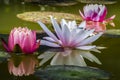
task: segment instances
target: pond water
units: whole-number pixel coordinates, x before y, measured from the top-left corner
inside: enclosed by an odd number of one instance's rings
[[[57,6],[51,5],[53,6],[46,5],[42,5],[34,3],[24,3],[20,1],[14,0],[8,0],[11,2],[4,2],[4,0],[0,0],[0,34],[8,34],[13,27],[26,26],[31,29],[34,30],[41,30],[41,29],[38,24],[21,20],[16,17],[17,14],[29,11],[50,11],[63,12],[77,14],[79,15],[79,9],[82,9],[85,4],[79,3],[75,5],[71,6]],[[87,62],[89,66],[93,66],[102,69],[111,73],[111,79],[109,80],[119,80],[120,78],[120,36],[118,37],[114,37],[103,36],[94,43],[94,44],[107,47],[107,49],[101,50],[103,51],[99,54],[94,53],[100,60],[102,63],[102,65],[98,65],[90,62]],[[9,75],[7,68],[7,67],[6,63],[2,63],[1,65],[0,63],[0,79],[5,80],[39,80],[33,76],[25,77],[23,77],[19,79],[19,77],[16,77]],[[116,4],[106,5],[108,9],[108,18],[111,15],[115,14],[116,16],[115,20],[114,21],[116,25],[116,27],[114,28],[120,29],[120,23],[119,25],[120,15],[120,3],[118,0]],[[108,29],[113,27],[108,26]]]

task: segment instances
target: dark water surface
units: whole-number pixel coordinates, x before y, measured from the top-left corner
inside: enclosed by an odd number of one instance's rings
[[[40,28],[38,24],[30,22],[24,21],[21,20],[16,17],[17,14],[28,11],[43,11],[45,8],[45,11],[51,11],[64,12],[76,14],[79,14],[78,10],[83,8],[82,7],[86,4],[79,3],[73,6],[63,7],[57,6],[52,6],[36,4],[34,3],[35,4],[29,3],[31,4],[26,3],[24,4],[19,1],[15,0],[13,0],[8,3],[2,2],[5,0],[0,0],[0,34],[8,34],[13,27],[26,26],[29,28],[31,28],[33,30],[40,30]],[[94,44],[99,46],[103,46],[107,47],[107,48],[103,50],[102,49],[100,54],[98,53],[94,53],[100,60],[102,63],[102,65],[98,65],[87,61],[88,65],[91,66],[97,67],[111,73],[111,79],[109,80],[120,80],[120,37],[101,37],[101,38],[97,40]],[[7,63],[1,63],[0,66],[0,80],[39,80],[33,76],[24,77],[20,78],[19,77],[15,77],[9,74],[7,68]],[[120,28],[120,9],[119,0],[117,4],[109,5],[107,5],[108,9],[108,17],[110,17],[110,15],[116,14],[117,17],[116,17],[114,21],[116,25],[115,29],[116,28]],[[109,25],[108,27],[110,27]]]

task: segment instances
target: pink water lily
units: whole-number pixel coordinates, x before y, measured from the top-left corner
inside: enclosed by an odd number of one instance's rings
[[[20,28],[15,28],[12,30],[11,30],[8,41],[8,44],[5,43],[5,41],[2,42],[5,48],[8,52],[14,52],[14,49],[16,45],[19,45],[23,53],[27,54],[31,54],[36,51],[39,46],[40,42],[38,42],[40,41],[36,42],[36,32],[34,31],[32,31],[27,28],[23,28],[19,27]]]
[[[94,34],[94,29],[89,30],[85,29],[86,24],[84,23],[86,22],[83,22],[79,25],[77,25],[75,21],[70,21],[68,22],[65,20],[63,18],[59,25],[53,17],[51,17],[51,22],[52,20],[53,27],[55,31],[56,35],[49,30],[42,22],[38,21],[38,25],[39,23],[40,25],[45,32],[50,36],[46,37],[43,37],[43,40],[41,40],[41,45],[44,45],[52,47],[60,47],[64,49],[64,52],[57,52],[56,54],[50,53],[51,54],[47,53],[49,54],[46,53],[39,56],[39,58],[42,58],[41,64],[45,63],[45,62],[53,57],[52,62],[51,60],[51,65],[67,65],[65,64],[73,65],[86,66],[86,65],[83,58],[84,57],[91,61],[95,61],[96,63],[101,64],[98,59],[89,52],[90,51],[98,51],[97,48],[97,46],[91,44],[95,41],[104,33],[101,32],[97,34]],[[76,51],[73,50],[78,50]],[[93,34],[95,35],[92,35]],[[84,54],[85,53],[87,54]]]
[[[83,10],[83,14],[80,10],[80,14],[83,20],[84,20],[88,23],[96,24],[98,25],[92,25],[97,32],[100,31],[102,31],[106,30],[106,24],[108,23],[113,26],[115,26],[115,25],[112,21],[115,17],[115,15],[111,16],[110,18],[106,19],[105,18],[107,14],[107,9],[105,5],[91,4],[84,6]],[[105,29],[101,30],[102,28],[100,27],[105,27],[103,28]],[[90,29],[91,27],[90,25],[90,27],[87,25]],[[96,26],[98,27],[100,28],[96,28]],[[99,21],[100,24],[98,24]],[[104,25],[101,25],[102,24]]]
[[[80,14],[83,19],[87,21],[96,21],[100,22],[112,20],[115,18],[115,15],[114,15],[111,17],[107,19],[105,19],[105,18],[107,14],[107,9],[105,5],[101,5],[95,4],[96,5],[93,4],[89,4],[91,5],[86,5],[83,9],[84,13],[83,14],[80,10]]]

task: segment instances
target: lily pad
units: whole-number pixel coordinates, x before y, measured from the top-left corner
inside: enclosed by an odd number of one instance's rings
[[[41,79],[42,80],[89,80],[104,79],[109,79],[110,76],[109,73],[107,73],[104,71],[97,68],[89,67],[71,66],[73,65],[58,65],[54,66],[50,66],[46,68],[43,70],[40,69],[35,72],[35,75]]]
[[[106,31],[104,35],[104,36],[113,37],[120,37],[120,29],[110,29]]]
[[[118,1],[112,0],[76,0],[79,1],[82,3],[90,3],[103,4],[114,4]]]
[[[9,56],[8,54],[2,51],[0,51],[0,63],[6,60]]]
[[[2,38],[6,40],[8,39],[8,34],[0,34],[0,38]]]
[[[59,2],[61,3],[58,2],[53,5],[57,6],[71,6],[77,4],[79,2],[73,1],[70,1],[66,2]]]
[[[74,0],[25,0],[25,2],[28,2],[41,4],[46,5],[59,6],[71,6],[77,4],[78,2]]]
[[[60,20],[63,19],[63,18],[67,20],[72,20],[81,21],[82,20],[80,16],[78,15],[71,14],[67,13],[53,12],[23,12],[25,13],[17,14],[17,17],[21,19],[26,21],[35,22],[39,20],[43,22],[44,23],[49,23],[47,24],[51,23],[50,19],[50,15],[54,16],[58,21],[58,22],[62,21]]]

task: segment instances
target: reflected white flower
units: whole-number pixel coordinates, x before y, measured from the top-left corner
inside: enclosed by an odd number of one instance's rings
[[[69,49],[65,50],[65,52],[58,52],[53,58],[51,62],[51,65],[72,65],[85,66],[87,65],[84,60],[84,58],[85,58],[91,61],[91,62],[95,62],[99,64],[101,64],[101,62],[92,54],[88,51],[76,50],[69,50],[71,49],[67,50]],[[70,55],[64,56],[62,55],[66,54],[67,51],[69,54]]]
[[[78,27],[75,21],[71,21],[67,22],[66,20],[62,19],[62,22],[61,20],[60,25],[57,23],[55,19],[51,17],[51,19],[56,35],[51,32],[42,22],[38,21],[38,22],[42,28],[49,36],[50,37],[44,37],[42,41],[41,39],[41,45],[44,45],[52,47],[60,47],[64,49],[64,52],[57,52],[57,54],[49,54],[53,56],[48,57],[48,56],[46,57],[44,57],[50,53],[46,54],[46,53],[39,56],[39,58],[43,58],[43,61],[44,61],[47,62],[44,60],[49,58],[49,59],[53,57],[52,62],[51,60],[51,65],[73,65],[86,66],[86,63],[84,61],[83,57],[84,57],[93,62],[94,61],[98,63],[99,64],[101,64],[99,60],[93,55],[89,52],[92,51],[98,51],[96,46],[95,45],[91,45],[91,43],[97,40],[103,33],[101,32],[97,34],[91,36],[91,34],[94,34],[94,29],[90,30],[88,30],[84,29],[85,25],[86,25],[85,22],[82,22]],[[44,62],[42,62],[42,63],[43,64]]]

